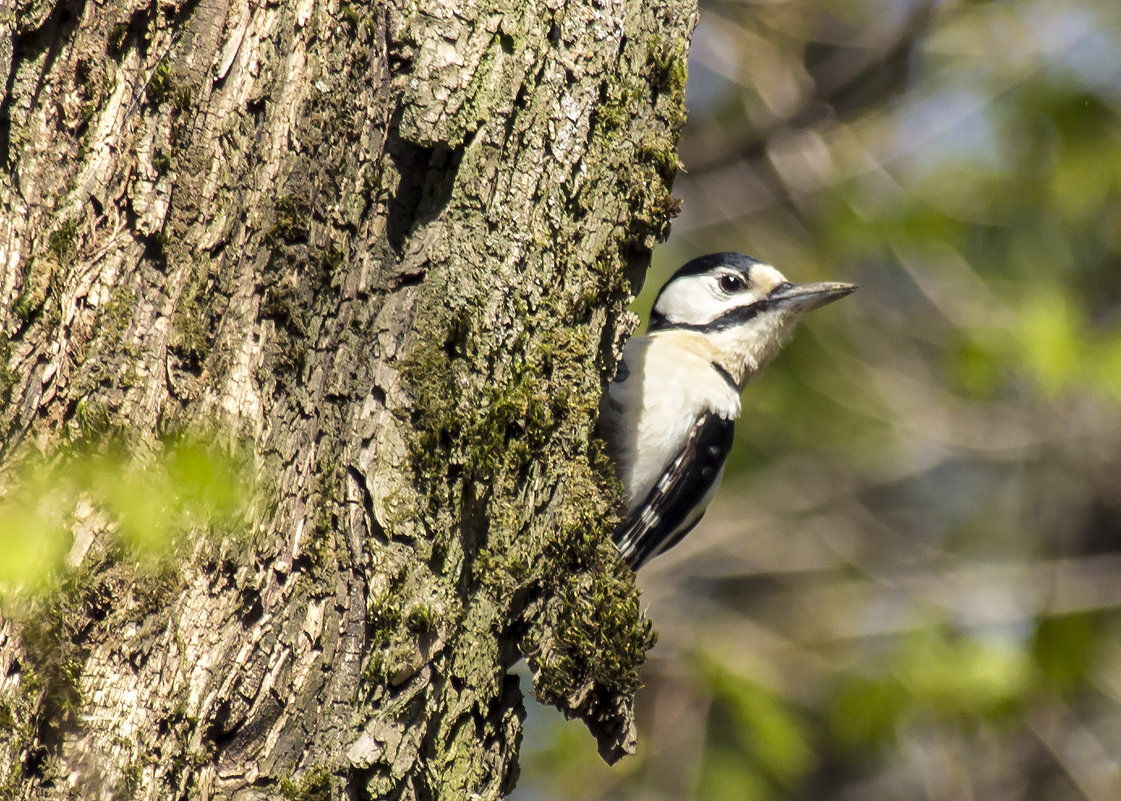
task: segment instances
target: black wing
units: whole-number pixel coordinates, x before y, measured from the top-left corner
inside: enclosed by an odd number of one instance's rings
[[[636,569],[650,559],[678,543],[703,517],[706,496],[713,490],[733,441],[734,422],[709,411],[698,420],[681,451],[670,464],[643,501],[620,523],[614,534],[614,540],[630,566]]]

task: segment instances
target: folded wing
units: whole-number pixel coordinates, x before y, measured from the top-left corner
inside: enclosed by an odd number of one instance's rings
[[[650,559],[673,546],[699,522],[718,484],[723,471],[723,464],[733,442],[734,422],[713,412],[707,412],[698,419],[680,452],[671,462],[645,498],[631,509],[614,533],[614,540],[630,566],[636,569]]]

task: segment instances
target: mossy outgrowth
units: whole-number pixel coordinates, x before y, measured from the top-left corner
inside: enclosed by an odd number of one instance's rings
[[[143,775],[143,763],[139,760],[133,760],[126,768],[123,779],[124,790],[131,795],[136,793],[140,788]]]
[[[588,683],[601,687],[605,693],[632,694],[642,685],[639,669],[645,659],[645,654],[657,642],[651,623],[642,613],[632,583],[620,575],[609,581],[600,580],[593,573],[578,573],[558,589],[562,599],[558,617],[553,623],[557,635],[550,659],[540,664],[535,690],[541,701],[554,704],[570,695],[573,687]]]
[[[647,56],[648,80],[653,91],[658,94],[666,94],[670,96],[672,105],[679,110],[668,121],[673,128],[684,124],[685,118],[684,106],[679,101],[683,99],[687,81],[687,63],[688,53],[686,43],[682,41],[668,42],[659,36],[654,36],[647,45]]]
[[[54,229],[48,237],[48,248],[56,257],[60,263],[65,262],[73,252],[79,223],[73,219],[67,219]]]
[[[190,276],[179,296],[172,315],[168,345],[169,351],[184,361],[189,369],[198,372],[209,355],[213,344],[209,323],[207,285],[209,278],[209,264],[205,261],[200,261],[194,265]]]
[[[309,350],[309,323],[315,317],[317,305],[331,303],[337,295],[337,287],[332,284],[332,262],[336,267],[344,262],[337,246],[326,247],[326,256],[310,245],[309,238],[317,221],[318,212],[309,199],[315,190],[306,183],[306,176],[293,176],[285,192],[273,204],[271,221],[261,235],[261,243],[272,251],[272,256],[258,277],[258,291],[261,296],[259,315],[275,324],[268,346],[269,355],[259,368],[258,379],[262,387],[283,385],[294,389],[300,385]]]
[[[406,623],[410,631],[417,634],[426,634],[435,631],[437,622],[439,618],[438,612],[434,606],[422,602],[415,605],[409,610],[406,619]]]
[[[79,59],[75,67],[75,81],[78,90],[77,94],[81,102],[79,113],[79,122],[82,129],[89,125],[103,105],[112,91],[112,82],[107,71],[101,62],[91,59]],[[83,139],[85,133],[83,129]]]
[[[171,62],[165,54],[153,70],[145,87],[145,97],[151,105],[158,106],[164,103],[170,103],[172,108],[179,113],[187,111],[191,106],[193,95],[191,88],[180,83],[173,71]]]
[[[632,693],[638,687],[638,671],[653,640],[650,625],[638,606],[632,573],[623,566],[609,539],[614,522],[610,513],[618,488],[612,467],[590,437],[588,421],[596,418],[600,389],[597,377],[585,367],[599,357],[599,344],[584,320],[592,308],[562,297],[534,299],[534,311],[518,307],[528,333],[506,345],[521,355],[505,365],[499,376],[487,375],[492,363],[485,307],[433,308],[414,321],[419,340],[401,365],[412,400],[410,453],[417,478],[432,506],[424,514],[463,530],[464,543],[437,544],[442,549],[469,549],[472,575],[479,587],[478,597],[498,619],[494,624],[521,632],[510,646],[527,655],[534,666],[549,665],[535,676],[535,694],[587,719],[594,729],[611,730],[610,720],[621,712],[616,697]],[[544,476],[556,482],[545,519],[534,513],[536,501],[526,491]],[[622,289],[621,269],[605,266],[601,280]],[[574,284],[568,292],[583,298],[589,291]],[[448,507],[463,509],[461,516],[448,521]],[[615,744],[604,749],[617,759]]]
[[[171,65],[165,58],[157,63],[150,76],[144,91],[148,102],[154,105],[158,105],[168,99],[171,93],[173,84]]]
[[[156,170],[158,175],[164,175],[170,172],[173,168],[173,160],[170,152],[159,149],[153,154],[152,161],[152,165]]]
[[[305,771],[301,775],[289,778],[285,777],[279,781],[278,788],[282,797],[288,801],[329,801],[334,797],[331,791],[333,773],[328,767],[318,766]]]
[[[271,229],[266,233],[265,240],[270,246],[279,242],[292,243],[306,241],[312,212],[310,201],[301,195],[284,195],[277,200],[274,207],[274,223]]]
[[[476,68],[469,86],[461,93],[462,101],[450,124],[448,135],[445,144],[450,148],[459,148],[467,137],[474,133],[491,113],[495,104],[505,97],[506,93],[500,90],[496,91],[496,84],[503,80],[497,73],[501,72],[507,55],[506,48],[511,39],[495,33]]]
[[[167,231],[161,228],[148,235],[146,239],[146,255],[150,258],[158,263],[166,264],[168,256],[168,248],[170,244],[170,236]]]
[[[82,397],[75,406],[74,419],[77,424],[80,440],[86,443],[102,442],[118,432],[121,423],[114,423],[113,417],[105,404]]]
[[[10,400],[19,377],[11,367],[12,352],[9,336],[4,332],[0,330],[0,408],[6,408]],[[6,441],[7,423],[0,417],[0,438]]]
[[[124,52],[125,46],[129,33],[129,23],[124,21],[119,21],[110,28],[107,39],[107,51],[111,57],[120,57]]]
[[[351,26],[352,30],[357,30],[366,18],[366,15],[356,8],[354,4],[350,2],[344,2],[340,4],[339,10],[341,17]]]
[[[134,317],[137,298],[133,290],[124,286],[120,286],[113,289],[109,299],[98,319],[98,331],[108,349],[115,350],[120,344],[123,336],[130,326]]]
[[[82,343],[76,362],[80,369],[75,371],[71,379],[71,396],[75,399],[63,420],[67,437],[81,435],[74,427],[78,422],[74,416],[78,400],[100,398],[107,387],[125,387],[136,380],[135,360],[140,354],[140,345],[135,336],[128,336],[137,316],[137,298],[135,292],[127,285],[117,285],[111,292],[107,302],[97,308],[97,316],[91,329],[91,338]],[[124,353],[129,358],[123,371],[115,355]],[[117,428],[129,428],[126,424]]]
[[[57,255],[52,246],[52,252],[34,259],[30,262],[18,295],[12,306],[12,312],[24,322],[30,321],[46,304],[59,269]],[[65,244],[58,240],[52,240],[52,244],[57,246],[67,253],[72,245],[72,239],[67,239]]]

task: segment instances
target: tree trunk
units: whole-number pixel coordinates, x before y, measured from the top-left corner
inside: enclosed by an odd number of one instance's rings
[[[168,432],[204,431],[247,452],[259,489],[249,530],[195,531],[171,569],[147,571],[116,542],[111,518],[88,516],[59,589],[0,618],[0,796],[17,798],[497,798],[516,778],[522,699],[510,665],[527,656],[538,696],[587,722],[610,760],[633,748],[632,699],[652,632],[608,539],[616,487],[592,432],[601,386],[630,323],[624,305],[676,206],[669,192],[683,112],[685,51],[696,13],[692,0],[456,3],[252,2],[248,0],[24,0],[0,12],[1,121],[0,349],[8,366],[0,375],[5,460],[122,440],[141,459],[158,453]]]

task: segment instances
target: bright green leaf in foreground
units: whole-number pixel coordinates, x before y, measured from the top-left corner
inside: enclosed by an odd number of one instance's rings
[[[143,457],[118,448],[98,453],[81,451],[52,459],[30,458],[10,472],[0,502],[0,591],[24,590],[33,592],[46,588],[63,567],[78,532],[107,530],[138,558],[157,558],[168,553],[177,535],[188,530],[230,529],[244,517],[251,495],[250,469],[245,459],[199,441],[181,440],[168,443],[155,457]]]

